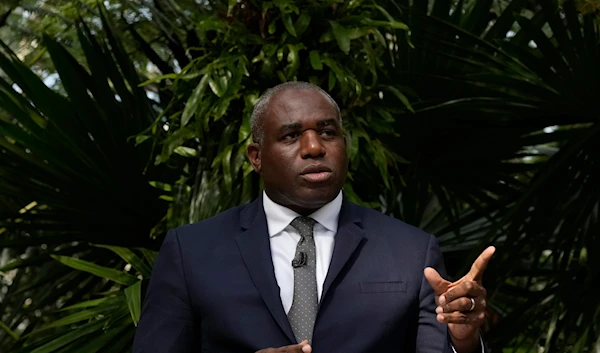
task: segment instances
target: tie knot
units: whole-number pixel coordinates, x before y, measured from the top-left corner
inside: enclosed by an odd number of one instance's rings
[[[299,232],[301,236],[312,236],[313,234],[313,228],[314,226],[317,222],[313,219],[309,217],[308,217],[301,216],[297,217],[290,223],[292,227],[294,227]]]

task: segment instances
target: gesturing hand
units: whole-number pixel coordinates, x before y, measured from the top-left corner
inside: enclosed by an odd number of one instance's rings
[[[485,289],[482,285],[482,275],[495,251],[494,247],[490,246],[480,254],[467,274],[457,281],[452,283],[442,278],[436,270],[429,267],[424,270],[425,276],[435,292],[437,320],[448,325],[450,335],[455,349],[459,352],[471,351],[471,348],[478,344],[478,331],[484,320],[487,294]]]
[[[307,340],[295,345],[291,345],[277,348],[267,348],[256,352],[257,353],[311,353],[312,349]]]

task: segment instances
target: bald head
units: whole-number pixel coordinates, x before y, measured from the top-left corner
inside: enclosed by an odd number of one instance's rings
[[[323,95],[329,100],[336,111],[341,125],[341,115],[339,107],[333,98],[325,91],[318,86],[312,84],[307,82],[295,81],[283,83],[270,89],[259,99],[254,108],[251,119],[251,126],[253,142],[261,144],[264,137],[264,124],[265,118],[269,110],[269,105],[273,97],[274,97],[285,91],[291,90],[308,91],[318,92]]]

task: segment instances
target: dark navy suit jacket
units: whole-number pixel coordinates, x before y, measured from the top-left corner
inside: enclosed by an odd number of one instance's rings
[[[250,353],[264,348],[285,346],[296,343],[281,302],[272,262],[267,224],[261,197],[250,204],[233,208],[207,220],[170,231],[163,244],[151,277],[134,343],[133,353],[180,353],[187,352],[234,353]],[[341,210],[332,259],[324,285],[312,343],[313,353],[385,353],[390,352],[451,353],[446,326],[436,321],[434,294],[423,274],[424,267],[432,266],[444,275],[443,259],[435,238],[419,229],[375,211],[344,200]]]

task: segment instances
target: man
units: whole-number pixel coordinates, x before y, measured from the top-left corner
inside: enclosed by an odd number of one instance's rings
[[[163,244],[150,282],[134,344],[134,353],[230,352],[379,353],[393,352],[446,353],[472,353],[482,351],[478,330],[483,321],[486,293],[481,284],[481,276],[494,250],[491,246],[478,258],[469,274],[454,284],[444,280],[438,273],[444,271],[442,257],[435,238],[416,228],[372,210],[353,204],[345,199],[341,190],[346,178],[348,161],[339,108],[329,95],[316,86],[294,82],[277,86],[266,93],[256,105],[252,119],[253,144],[247,148],[247,157],[264,181],[264,194],[251,204],[234,208],[202,222],[170,231]]]

